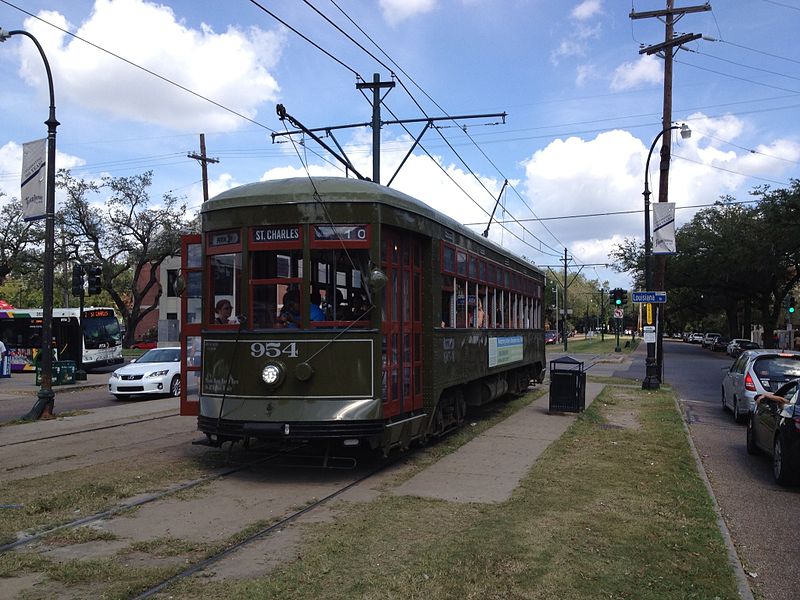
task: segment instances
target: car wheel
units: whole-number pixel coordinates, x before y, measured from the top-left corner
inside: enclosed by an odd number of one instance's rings
[[[180,396],[181,392],[181,384],[179,375],[175,375],[172,380],[170,386],[170,395],[174,397]]]
[[[751,418],[749,418],[747,423],[746,444],[746,448],[748,453],[752,455],[760,454],[760,450],[756,444],[754,428],[754,418],[751,414]]]
[[[773,453],[773,473],[775,481],[780,485],[788,485],[793,483],[795,476],[789,463],[789,457],[785,450],[781,435],[777,435],[774,442]]]

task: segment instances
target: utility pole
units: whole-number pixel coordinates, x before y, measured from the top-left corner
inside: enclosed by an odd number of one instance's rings
[[[656,11],[630,12],[630,19],[657,18],[665,22],[665,38],[663,43],[642,48],[638,53],[647,55],[658,54],[664,58],[664,70],[662,132],[668,130],[672,123],[673,54],[682,44],[701,38],[702,34],[692,33],[674,37],[674,24],[686,14],[700,12],[710,11],[712,6],[708,2],[703,5],[680,8],[674,8],[674,0],[666,0],[666,9]],[[663,136],[660,155],[659,202],[668,202],[668,183],[671,152],[671,135]],[[660,310],[657,322],[657,345],[656,352],[657,374],[659,382],[663,381],[663,336],[664,310]],[[655,255],[654,282],[655,290],[665,290],[665,275],[666,257],[662,255]]]
[[[207,163],[218,163],[220,159],[214,158],[210,158],[206,156],[206,150],[204,133],[200,133],[200,154],[192,152],[188,153],[187,157],[200,161],[201,166],[203,189],[203,198],[204,202],[207,202],[209,198],[208,189],[208,184]]]
[[[380,182],[380,141],[381,113],[380,108],[382,100],[380,93],[381,88],[389,90],[395,86],[395,81],[383,82],[380,81],[380,74],[374,73],[372,83],[365,82],[356,84],[356,89],[372,89],[373,93],[372,106],[372,128],[373,150],[373,174],[372,181],[379,184]]]

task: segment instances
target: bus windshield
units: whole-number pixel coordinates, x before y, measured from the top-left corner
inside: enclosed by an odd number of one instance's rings
[[[84,344],[86,349],[96,349],[109,347],[119,345],[122,339],[121,330],[117,319],[114,315],[108,316],[91,317],[84,315],[83,323],[84,333]]]

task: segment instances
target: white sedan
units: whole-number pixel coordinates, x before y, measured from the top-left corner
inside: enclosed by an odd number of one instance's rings
[[[140,357],[131,361],[131,363],[114,371],[109,378],[108,386],[109,392],[118,399],[122,399],[149,394],[167,395],[176,397],[180,395],[181,387],[180,377],[181,355],[180,348],[172,347],[168,348],[156,348],[149,350]]]

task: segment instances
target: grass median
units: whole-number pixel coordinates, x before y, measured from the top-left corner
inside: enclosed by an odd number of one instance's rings
[[[304,526],[304,546],[297,549],[297,559],[257,580],[217,583],[189,582],[172,591],[175,597],[236,598],[337,598],[384,599],[521,598],[540,599],[633,598],[639,599],[738,598],[735,582],[710,499],[697,471],[671,391],[646,392],[629,386],[610,385],[559,440],[549,447],[522,481],[510,500],[500,504],[466,504],[386,494],[366,504],[344,504],[335,522]]]

